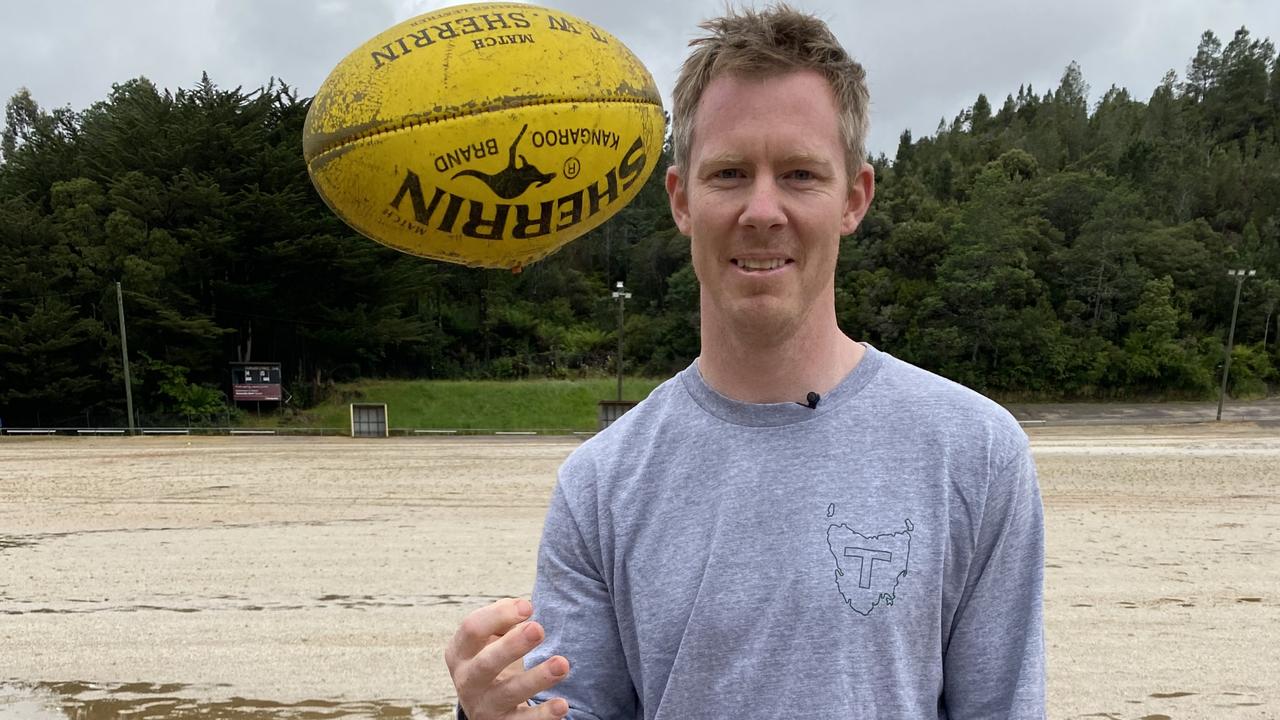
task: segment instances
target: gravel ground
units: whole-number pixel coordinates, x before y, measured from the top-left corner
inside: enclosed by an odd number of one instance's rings
[[[454,697],[440,654],[464,613],[495,598],[530,592],[536,547],[557,464],[577,445],[577,439],[417,438],[370,441],[252,437],[40,438],[0,438],[0,719],[178,718],[200,713],[222,718],[447,717]],[[1046,608],[1050,718],[1280,718],[1280,431],[1264,423],[1107,427],[1031,426],[1048,524]]]

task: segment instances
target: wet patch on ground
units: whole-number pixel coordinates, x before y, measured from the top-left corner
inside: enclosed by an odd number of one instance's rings
[[[24,548],[33,546],[37,544],[35,540],[21,536],[14,536],[0,535],[0,554],[6,550]]]
[[[1257,694],[1229,691],[1217,693],[1204,693],[1192,691],[1172,691],[1162,692],[1158,691],[1151,693],[1140,699],[1136,698],[1125,699],[1125,703],[1131,705],[1144,705],[1154,701],[1176,701],[1180,699],[1201,695],[1215,699],[1212,706],[1226,709],[1264,706],[1265,704]],[[1154,703],[1161,712],[1152,712],[1136,717],[1128,713],[1102,711],[1071,716],[1081,720],[1088,718],[1100,718],[1106,720],[1172,720],[1172,716],[1168,714],[1170,707],[1177,707],[1177,703]]]
[[[236,611],[261,612],[338,608],[360,611],[385,608],[416,608],[451,605],[461,605],[465,603],[487,604],[510,596],[482,596],[458,594],[441,594],[406,596],[345,595],[327,594],[315,599],[297,602],[252,602],[245,598],[225,595],[199,598],[176,598],[172,604],[128,604],[114,603],[109,600],[71,599],[52,604],[47,600],[23,600],[6,597],[0,592],[0,615],[21,615],[36,614],[75,615],[97,613],[121,613],[154,612],[187,613]]]
[[[311,699],[294,702],[284,702],[235,696],[227,686],[196,686],[177,684],[126,683],[117,685],[77,682],[0,683],[0,719],[49,720],[174,720],[178,718],[207,717],[229,720],[324,720],[342,718],[358,720],[401,718],[424,720],[449,716],[453,709],[452,704],[420,704],[409,701],[385,700],[356,701]]]
[[[220,531],[232,530],[283,529],[303,527],[334,527],[348,525],[359,525],[385,522],[385,518],[380,516],[364,516],[362,517],[344,517],[321,520],[272,520],[256,522],[228,522],[216,519],[204,523],[171,526],[165,525],[130,527],[109,527],[41,533],[24,537],[9,538],[28,545],[38,541],[110,534],[145,534],[161,532],[216,530]],[[0,534],[0,541],[7,537]]]

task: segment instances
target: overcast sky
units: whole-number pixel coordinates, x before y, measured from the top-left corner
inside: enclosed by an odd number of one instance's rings
[[[872,99],[871,152],[893,154],[900,132],[909,127],[917,138],[934,132],[941,117],[951,118],[984,92],[995,106],[1025,82],[1041,93],[1055,86],[1068,62],[1079,61],[1094,100],[1114,83],[1144,101],[1169,68],[1183,76],[1203,30],[1212,29],[1226,43],[1242,24],[1256,37],[1280,38],[1280,2],[1273,0],[981,0],[969,3],[951,0],[792,0],[792,5],[826,18],[849,51],[867,67]],[[190,87],[207,71],[218,86],[256,88],[274,75],[310,96],[340,59],[364,41],[397,22],[454,2],[425,0],[0,0],[0,91],[6,99],[25,85],[44,109],[68,105],[77,111],[106,97],[113,83],[142,75],[165,88]],[[556,0],[540,2],[591,21],[614,33],[647,64],[668,101],[678,66],[698,21],[720,12],[725,0]]]

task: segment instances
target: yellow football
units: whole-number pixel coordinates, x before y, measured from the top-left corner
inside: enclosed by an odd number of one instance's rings
[[[339,63],[316,93],[304,124],[304,156],[314,186],[334,213],[363,235],[407,253],[471,266],[517,268],[539,259],[603,223],[634,198],[659,161],[665,130],[661,97],[649,72],[633,53],[607,31],[572,15],[531,5],[508,3],[482,3],[445,8],[404,22],[367,41]]]

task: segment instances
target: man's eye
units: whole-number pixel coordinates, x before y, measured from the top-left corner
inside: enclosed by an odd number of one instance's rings
[[[744,176],[741,170],[735,169],[723,169],[718,171],[713,175],[717,179],[738,179]]]
[[[815,178],[814,174],[808,170],[799,169],[791,172],[790,175],[792,179],[801,180],[810,180]]]

